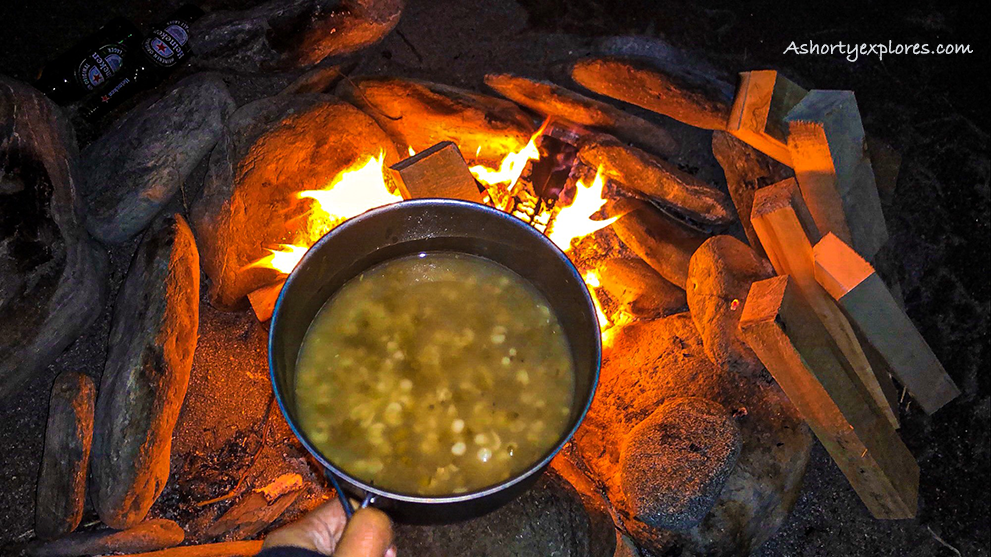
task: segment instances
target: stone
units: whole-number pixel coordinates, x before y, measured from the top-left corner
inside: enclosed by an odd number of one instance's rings
[[[406,0],[267,0],[241,9],[245,3],[231,2],[233,9],[215,9],[194,23],[190,30],[190,45],[195,55],[191,62],[198,67],[249,74],[309,68],[325,60],[348,55],[380,41],[397,25]]]
[[[35,511],[35,535],[42,539],[50,539],[70,533],[80,524],[84,507],[86,482],[93,431],[95,388],[93,380],[84,374],[66,371],[57,376],[52,389],[45,438],[45,446],[38,485],[37,500]]]
[[[690,257],[706,238],[707,234],[687,226],[666,215],[650,204],[642,201],[629,199],[616,204],[618,206],[627,206],[622,209],[626,213],[611,225],[612,229],[626,246],[668,281],[681,288],[686,284]]]
[[[739,334],[739,323],[751,284],[774,276],[775,272],[770,262],[742,242],[731,236],[722,235],[710,238],[703,243],[691,258],[688,277],[687,300],[693,320],[700,334],[707,357],[716,365],[746,376],[752,376],[764,371],[763,365]]]
[[[252,557],[262,551],[263,540],[241,541],[176,547],[150,552],[125,555],[120,557]]]
[[[399,523],[395,524],[395,539],[399,555],[416,555],[420,557],[446,557],[452,555],[484,555],[488,557],[506,557],[526,555],[551,555],[563,557],[596,556],[611,556],[615,549],[615,535],[612,521],[605,512],[586,507],[579,493],[557,473],[548,470],[538,480],[536,484],[508,504],[484,516],[450,524],[436,525],[410,525]]]
[[[469,162],[485,162],[496,167],[507,154],[520,151],[525,147],[536,130],[532,120],[513,102],[446,85],[417,80],[387,77],[365,77],[342,83],[338,93],[366,112],[393,138],[404,154],[408,146],[420,152],[442,141],[453,141]]]
[[[78,152],[72,128],[60,110],[38,91],[23,83],[0,76],[0,339],[0,399],[16,391],[24,382],[42,373],[101,313],[107,293],[107,255],[86,233],[81,218],[81,200],[78,194]]]
[[[133,527],[142,521],[167,482],[169,473],[172,432],[185,396],[197,339],[199,299],[199,259],[191,230],[180,215],[161,215],[142,238],[115,303],[107,357],[97,401],[91,467],[90,492],[100,520],[112,528],[123,529]]]
[[[692,61],[682,56],[651,59],[615,56],[605,56],[582,59],[574,64],[571,74],[574,80],[591,91],[633,104],[698,128],[717,130],[726,129],[735,93],[733,85],[696,66]]]
[[[723,192],[695,177],[681,170],[675,165],[634,147],[628,146],[608,136],[599,136],[582,144],[577,156],[581,162],[594,169],[601,168],[605,177],[620,183],[622,187],[644,195],[687,218],[709,227],[723,225],[733,222],[734,218],[731,202]]]
[[[620,474],[622,489],[637,519],[650,526],[675,530],[685,530],[697,525],[711,509],[738,457],[741,449],[740,430],[727,410],[717,403],[698,397],[670,398],[630,432],[620,457]]]
[[[670,156],[678,154],[679,145],[672,135],[662,127],[630,114],[606,103],[596,100],[553,83],[531,79],[511,74],[490,74],[485,77],[486,85],[512,101],[544,116],[551,116],[596,130],[605,131],[625,142],[631,143],[649,152]]]
[[[26,553],[34,557],[74,557],[80,555],[98,555],[155,551],[179,545],[184,539],[183,529],[173,521],[164,519],[155,519],[142,522],[126,530],[103,529],[84,532],[78,532],[53,541],[30,545]]]
[[[751,247],[762,256],[766,256],[751,222],[751,214],[756,190],[794,176],[791,169],[726,132],[716,130],[712,135],[712,151],[723,170],[730,196],[735,206],[738,217]]]
[[[220,137],[227,118],[236,107],[225,84],[217,75],[203,73],[185,78],[155,101],[130,111],[106,133],[81,152],[82,190],[87,206],[87,227],[94,237],[105,243],[121,243],[133,238],[145,228],[182,187],[200,160],[208,154]]]
[[[798,498],[812,446],[812,436],[800,415],[774,381],[761,377],[742,381],[739,375],[711,363],[704,353],[701,339],[689,314],[683,313],[660,319],[636,322],[620,328],[604,351],[597,394],[581,427],[560,458],[567,458],[587,475],[586,485],[577,481],[570,482],[592,496],[605,496],[618,528],[632,537],[641,548],[653,554],[714,555],[748,555],[773,535],[784,522]],[[621,485],[621,450],[633,430],[670,398],[699,397],[719,404],[732,413],[741,431],[742,446],[736,463],[711,509],[701,522],[685,531],[654,527],[638,519]]]
[[[210,280],[210,301],[216,306],[227,309],[243,306],[246,295],[285,276],[277,270],[251,265],[282,244],[308,246],[333,227],[324,219],[314,218],[314,202],[297,196],[303,190],[327,190],[339,173],[381,155],[386,166],[399,160],[394,144],[372,119],[351,105],[324,95],[288,95],[262,99],[241,107],[228,121],[223,137],[211,155],[201,196],[192,207],[191,217],[201,251],[203,268]],[[376,199],[387,192],[376,190]],[[369,188],[382,184],[368,183]],[[324,207],[332,212],[337,207]]]
[[[619,304],[621,310],[639,319],[650,319],[662,317],[689,310],[684,290],[666,280],[645,262],[639,259],[612,258],[601,263],[597,268],[602,286],[613,300]]]

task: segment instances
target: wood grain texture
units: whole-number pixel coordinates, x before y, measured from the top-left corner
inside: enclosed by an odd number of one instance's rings
[[[792,166],[792,157],[788,145],[788,125],[783,118],[807,95],[807,91],[773,70],[740,72],[740,80],[727,128],[728,132],[783,164]]]
[[[398,162],[390,167],[390,177],[395,183],[404,199],[425,198],[437,198],[460,199],[469,201],[480,202],[481,194],[474,178],[456,145],[450,141],[442,141],[427,149]]]

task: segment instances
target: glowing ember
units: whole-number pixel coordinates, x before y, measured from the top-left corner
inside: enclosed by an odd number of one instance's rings
[[[577,189],[574,201],[571,205],[562,209],[554,220],[551,232],[547,237],[565,252],[570,249],[572,240],[588,235],[613,223],[618,217],[601,220],[592,220],[590,217],[602,208],[607,201],[602,196],[604,181],[600,167],[590,187],[585,185],[580,179],[577,183]]]
[[[250,267],[260,267],[271,268],[276,270],[283,274],[289,274],[299,262],[309,248],[308,246],[302,246],[288,245],[282,244],[279,251],[269,250],[270,254],[247,266]]]
[[[299,192],[298,197],[312,199],[316,202],[311,213],[311,219],[324,220],[336,224],[375,208],[403,200],[400,194],[389,191],[385,181],[385,152],[381,151],[377,157],[369,157],[366,161],[362,161],[337,175],[325,189]]]

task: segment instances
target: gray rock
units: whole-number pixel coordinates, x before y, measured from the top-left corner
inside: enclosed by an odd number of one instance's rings
[[[38,538],[49,539],[70,533],[78,526],[83,515],[87,474],[92,438],[96,389],[92,379],[83,374],[75,372],[64,372],[55,379],[51,395],[48,420],[45,435],[45,446],[39,479],[35,515],[35,533]]]
[[[691,258],[688,277],[687,299],[693,320],[700,334],[708,358],[715,364],[737,373],[750,376],[760,373],[763,369],[761,362],[749,347],[740,337],[738,332],[740,315],[742,314],[751,284],[774,276],[775,272],[769,261],[759,255],[748,246],[735,238],[723,235],[710,238],[703,243]]]
[[[689,314],[682,313],[661,319],[637,322],[619,329],[605,350],[598,389],[590,410],[564,456],[587,474],[591,489],[572,479],[572,484],[591,496],[605,495],[618,528],[631,536],[643,550],[659,555],[748,555],[773,535],[784,522],[798,497],[812,445],[812,437],[800,415],[775,383],[759,378],[742,381],[739,375],[711,363],[703,351],[702,342]],[[666,401],[682,397],[700,397],[718,403],[734,415],[741,431],[742,447],[738,458],[712,508],[700,523],[684,531],[659,528],[638,520],[621,484],[621,450],[632,431]]]
[[[268,0],[243,9],[215,9],[192,25],[190,32],[190,45],[196,56],[191,62],[199,67],[228,70],[244,73],[258,73],[306,68],[331,57],[347,55],[378,42],[397,25],[406,0]],[[244,7],[243,3],[232,2],[236,8]]]
[[[648,319],[663,317],[688,310],[685,290],[667,281],[644,261],[640,259],[613,258],[603,262],[597,267],[603,287],[610,296],[624,311],[637,318]]]
[[[89,237],[82,224],[81,200],[78,195],[77,147],[72,129],[59,109],[36,90],[20,82],[0,76],[0,339],[0,397],[4,397],[18,389],[25,380],[40,373],[62,353],[95,319],[103,309],[107,286],[107,255]]]
[[[552,83],[527,78],[510,74],[490,74],[485,77],[485,84],[512,101],[545,116],[554,116],[592,129],[605,131],[625,142],[630,142],[647,151],[668,156],[677,154],[679,145],[672,135],[664,128],[605,103],[588,97]]]
[[[242,304],[247,294],[278,279],[281,274],[274,269],[249,266],[269,254],[268,248],[281,244],[310,245],[330,228],[311,227],[309,217],[315,203],[297,196],[303,190],[324,190],[340,172],[381,153],[388,166],[399,160],[392,141],[372,119],[353,106],[325,95],[287,95],[262,99],[244,106],[231,116],[221,140],[211,155],[202,193],[192,208],[192,222],[196,232],[204,270],[210,279],[210,299],[213,304],[228,310]],[[299,225],[286,227],[291,220]]]
[[[108,353],[97,402],[90,479],[91,496],[101,520],[109,526],[119,529],[130,528],[143,520],[168,479],[172,434],[187,388],[197,337],[199,298],[199,260],[192,232],[180,215],[162,215],[154,222],[141,241],[115,303]]]
[[[48,542],[31,544],[26,552],[33,557],[75,557],[79,555],[97,555],[125,553],[140,553],[160,550],[178,545],[185,539],[183,529],[172,520],[156,519],[146,521],[126,530],[103,529],[76,533]]]
[[[206,156],[220,138],[225,122],[236,106],[223,81],[215,74],[197,74],[182,80],[159,99],[129,112],[106,133],[82,152],[82,190],[88,206],[86,226],[94,236],[105,243],[121,243],[137,235],[145,228],[180,189],[201,159]]]
[[[766,256],[751,222],[751,215],[754,197],[757,189],[794,176],[791,169],[725,132],[715,131],[712,135],[712,151],[723,170],[730,195],[736,208],[738,217],[750,244],[761,256]]]
[[[554,471],[547,471],[535,485],[510,503],[484,516],[451,524],[424,526],[397,524],[395,530],[399,555],[416,555],[420,557],[447,557],[453,555],[483,555],[489,557],[543,556],[575,557],[612,555],[615,550],[615,534],[612,521],[603,511],[586,506],[578,492]]]
[[[670,398],[630,432],[620,460],[622,487],[632,509],[639,520],[651,526],[676,530],[685,530],[698,524],[711,509],[739,455],[741,447],[741,432],[727,410],[717,403],[698,397]]]

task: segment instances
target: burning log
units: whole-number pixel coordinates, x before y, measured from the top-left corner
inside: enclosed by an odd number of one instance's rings
[[[36,90],[22,83],[0,76],[0,172],[0,213],[3,223],[0,229],[0,339],[0,398],[15,392],[24,381],[42,372],[93,322],[103,309],[107,288],[107,255],[88,237],[80,218],[83,213],[77,190],[77,149],[71,127],[58,108]]]
[[[728,411],[718,403],[698,397],[670,398],[631,431],[621,454],[621,481],[624,492],[637,519],[653,527],[678,530],[686,530],[699,524],[714,504],[740,454],[742,441],[740,430]],[[705,449],[700,451],[700,444],[705,444]]]
[[[390,176],[404,199],[427,198],[438,198],[459,199],[477,202],[481,201],[481,193],[475,180],[456,145],[446,140],[397,163],[390,167]]]
[[[686,311],[688,307],[684,290],[669,282],[641,259],[612,258],[597,266],[602,287],[620,306],[620,310],[640,319],[650,319],[662,317]]]
[[[95,385],[88,376],[74,372],[64,372],[55,379],[51,394],[49,413],[45,436],[45,445],[37,491],[37,502],[35,512],[35,534],[42,539],[50,539],[70,533],[78,526],[82,517],[85,498],[85,490],[93,430]]]
[[[867,343],[877,351],[880,360],[908,390],[927,413],[932,414],[961,393],[924,339],[871,266],[837,237],[830,232],[813,248],[816,279],[844,310]]]
[[[400,146],[408,146],[418,152],[444,141],[451,141],[474,162],[482,161],[498,165],[508,154],[522,151],[536,130],[530,118],[517,105],[505,100],[446,85],[416,80],[385,77],[365,77],[341,84],[339,93],[374,119]]]
[[[724,225],[733,221],[733,211],[725,194],[664,160],[605,136],[598,136],[584,144],[578,152],[578,159],[592,168],[601,168],[605,176],[620,183],[624,187],[639,193],[668,206],[687,217],[708,226]]]
[[[210,302],[226,310],[240,305],[246,295],[285,276],[308,246],[338,223],[374,207],[400,200],[399,196],[388,191],[382,174],[383,166],[399,160],[392,141],[369,117],[349,104],[324,96],[300,96],[269,97],[244,106],[229,118],[223,138],[211,156],[202,196],[192,208],[192,221],[196,231],[205,272],[211,281]],[[284,269],[273,268],[273,251],[282,245],[299,247],[299,254]]]
[[[485,77],[485,83],[500,94],[509,99],[544,116],[551,116],[593,129],[605,131],[625,142],[632,143],[647,151],[669,156],[677,154],[679,147],[678,142],[663,128],[612,106],[549,82],[534,80],[510,74],[490,74]]]
[[[193,170],[219,140],[227,117],[235,110],[235,103],[220,77],[213,74],[197,74],[181,81],[154,103],[127,113],[112,129],[82,151],[82,190],[87,202],[87,227],[96,238],[105,243],[119,243],[129,240],[143,231],[180,189]]]
[[[247,73],[282,71],[313,66],[328,58],[347,55],[380,41],[396,26],[405,5],[405,0],[346,0],[342,2],[323,0],[268,0],[243,10],[215,10],[195,22],[190,29],[190,46],[196,54],[192,62],[201,67]]]
[[[865,135],[854,95],[849,91],[816,91],[810,92],[785,118],[789,126],[788,142],[797,179],[808,208],[821,232],[831,232],[850,245],[866,259],[871,260],[887,240],[888,236],[874,175],[865,143]]]
[[[728,132],[787,166],[792,166],[792,160],[788,145],[788,125],[783,118],[807,95],[807,91],[773,70],[740,72],[740,79],[735,99],[727,128]]]
[[[191,230],[180,215],[166,215],[159,218],[146,233],[136,253],[115,304],[108,354],[97,401],[91,469],[91,495],[98,514],[105,524],[120,529],[132,527],[142,521],[168,480],[172,432],[185,395],[197,339],[199,300],[199,259]]]
[[[769,262],[740,241],[730,236],[721,235],[707,239],[691,257],[688,276],[687,299],[693,320],[700,334],[706,355],[715,364],[746,376],[753,376],[762,372],[762,366],[754,353],[738,335],[738,323],[744,308],[748,292],[753,282],[774,276],[774,270]]]
[[[712,151],[723,170],[730,195],[736,208],[737,214],[751,247],[761,256],[766,255],[751,222],[751,217],[754,195],[759,188],[779,182],[793,176],[791,169],[769,157],[726,132],[714,131],[712,135]]]
[[[691,61],[670,57],[664,60],[657,59],[648,61],[634,58],[604,57],[579,60],[572,69],[572,76],[575,81],[594,92],[627,102],[672,118],[695,127],[714,130],[725,130],[730,116],[734,91],[732,85],[703,70],[698,70]]]
[[[616,204],[629,211],[611,225],[623,243],[668,281],[680,288],[685,289],[691,256],[706,239],[706,234],[690,228],[665,215],[648,203],[628,198]]]
[[[748,344],[758,355],[798,409],[875,518],[900,519],[915,517],[917,509],[919,467],[895,430],[848,373],[829,345],[830,332],[822,325],[795,281],[786,275],[755,283],[751,289],[739,327]]]
[[[779,275],[790,275],[824,327],[843,356],[842,361],[865,391],[866,398],[877,406],[894,428],[898,428],[896,404],[892,404],[894,389],[890,377],[871,367],[851,325],[829,295],[815,279],[812,244],[820,239],[793,178],[758,190],[751,219],[772,264]]]
[[[185,534],[182,528],[172,520],[157,519],[146,521],[126,530],[118,530],[106,529],[75,533],[53,541],[30,545],[26,552],[33,557],[75,557],[79,555],[97,555],[156,551],[175,546],[183,542]]]

